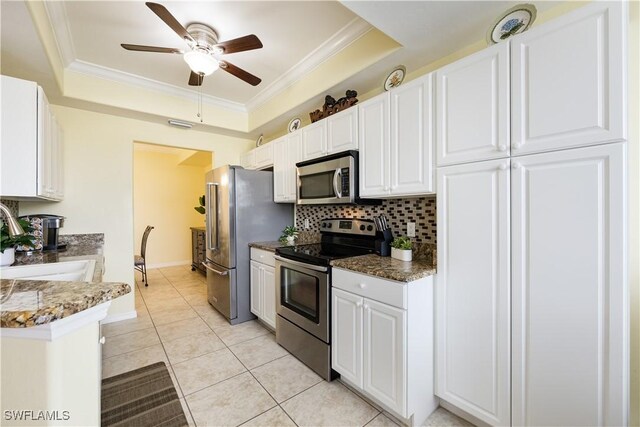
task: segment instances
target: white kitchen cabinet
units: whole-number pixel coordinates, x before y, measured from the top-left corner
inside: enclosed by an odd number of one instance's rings
[[[509,41],[494,45],[439,69],[436,74],[437,82],[437,139],[436,146],[438,166],[509,157],[510,127]]]
[[[276,314],[275,263],[274,254],[268,251],[255,248],[251,248],[250,274],[251,308],[251,312],[254,314],[267,325],[275,330]]]
[[[302,143],[301,145],[302,135],[300,131],[296,131],[278,139],[272,142],[274,145],[274,202],[295,203],[297,194],[297,182],[296,163],[301,162]]]
[[[274,158],[273,144],[268,143],[254,149],[255,155],[254,159],[255,165],[255,169],[264,169],[269,168],[273,166]]]
[[[62,159],[63,135],[56,119],[50,109],[48,101],[42,89],[36,83],[1,75],[2,95],[2,127],[1,166],[0,193],[3,197],[27,200],[62,200],[64,193],[62,187]]]
[[[327,151],[327,144],[326,123],[323,119],[310,125],[301,128],[303,152],[303,160],[308,160],[326,155]]]
[[[365,102],[359,106],[360,162],[360,196],[366,198],[411,196],[434,193],[433,96],[433,75],[429,74]]]
[[[354,294],[337,289],[332,289],[332,325],[340,327],[333,327],[332,338],[332,368],[341,374],[341,378],[345,379],[359,388],[363,388],[363,370],[362,350],[363,318],[362,314],[363,298]]]
[[[377,400],[395,412],[400,413],[405,412],[406,402],[406,367],[407,360],[406,355],[408,347],[407,343],[406,310],[399,309],[373,300],[365,299],[363,306],[364,313],[363,356],[363,389]]]
[[[390,146],[390,96],[387,92],[358,105],[359,117],[359,181],[359,193],[361,198],[374,197],[388,194],[389,190]]]
[[[356,107],[352,107],[338,113],[325,118],[327,130],[327,143],[326,154],[332,154],[349,150],[358,150],[358,112]]]
[[[251,150],[247,152],[240,155],[240,164],[243,168],[248,169],[255,169],[255,150]]]
[[[422,425],[438,404],[433,388],[433,277],[428,277],[409,283],[400,283],[349,271],[334,267],[332,282],[332,368],[341,374],[341,380],[358,390],[395,415],[403,419],[410,425]]]
[[[626,139],[626,70],[627,2],[594,2],[571,13],[512,38],[512,129],[512,155],[519,155],[608,142],[614,142]]]
[[[251,307],[251,312],[259,317],[263,317],[263,312],[262,312],[264,304],[263,300],[263,296],[261,270],[262,264],[256,261],[252,260],[250,262],[250,277]]]
[[[509,158],[438,168],[437,222],[438,226],[438,270],[436,291],[437,353],[437,380],[436,393],[440,398],[491,425],[508,425],[510,421],[510,254],[509,244],[510,198],[509,192],[510,178]]]
[[[513,281],[512,285],[513,349],[513,425],[532,426],[556,425],[607,426],[627,426],[629,362],[625,216],[626,156],[624,143],[618,143],[512,158],[512,245]]]

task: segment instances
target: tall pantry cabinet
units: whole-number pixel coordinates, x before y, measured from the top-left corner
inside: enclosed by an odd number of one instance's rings
[[[491,425],[543,426],[550,425],[626,425],[628,421],[628,312],[626,266],[626,136],[625,61],[626,11],[624,2],[594,3],[510,39],[501,45],[510,49],[510,101],[505,114],[495,119],[494,126],[504,120],[511,124],[508,150],[492,144],[467,143],[478,155],[456,157],[452,150],[443,155],[443,147],[462,147],[463,141],[444,140],[438,132],[438,278],[436,291],[437,365],[436,393],[442,400]],[[467,107],[452,94],[466,92],[475,96],[469,101],[480,106],[482,93],[464,85],[482,84],[483,80],[455,79],[456,63],[437,72],[438,88],[448,83],[448,92],[439,93],[437,109],[447,108],[451,118]],[[492,85],[489,72],[484,74],[485,84]],[[473,68],[473,56],[463,60]],[[479,59],[495,46],[475,55]],[[496,101],[485,96],[488,105]]]

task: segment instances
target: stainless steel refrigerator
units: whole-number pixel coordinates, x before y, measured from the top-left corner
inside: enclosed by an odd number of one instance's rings
[[[231,324],[241,323],[255,318],[250,309],[250,249],[248,244],[252,242],[277,240],[285,226],[293,225],[293,206],[289,204],[278,204],[273,201],[273,172],[246,170],[239,166],[222,166],[206,173],[205,195],[206,205],[206,260],[204,264],[207,270],[207,290],[209,303],[228,319]]]

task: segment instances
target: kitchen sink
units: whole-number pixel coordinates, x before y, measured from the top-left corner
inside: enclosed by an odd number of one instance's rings
[[[94,260],[78,260],[44,264],[18,266],[12,267],[4,267],[0,269],[0,279],[6,279],[42,280],[57,281],[77,281],[92,282],[96,261]]]

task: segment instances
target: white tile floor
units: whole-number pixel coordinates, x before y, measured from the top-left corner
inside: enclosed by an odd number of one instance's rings
[[[136,306],[138,318],[103,326],[103,333],[107,338],[103,351],[103,377],[108,377],[160,361],[166,362],[191,426],[223,426],[396,426],[395,422],[345,387],[338,380],[330,383],[324,381],[275,342],[275,335],[256,320],[232,326],[207,303],[205,279],[199,272],[191,272],[189,265],[149,271],[149,288],[139,282],[136,291]],[[465,421],[440,408],[426,421],[429,426],[470,426]]]

